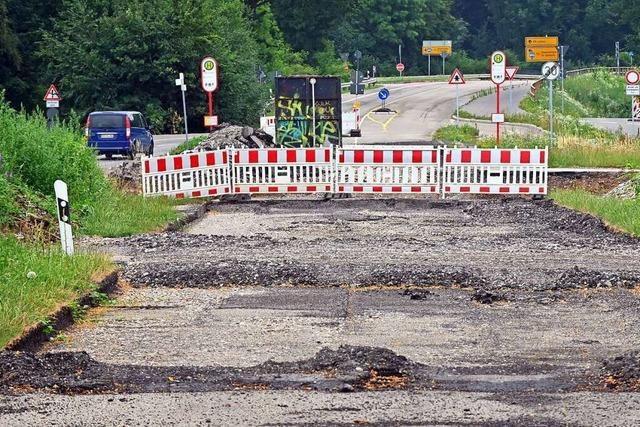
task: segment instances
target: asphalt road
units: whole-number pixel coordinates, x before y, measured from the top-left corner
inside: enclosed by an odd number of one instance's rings
[[[185,137],[182,133],[181,135],[154,135],[155,146],[154,155],[159,156],[169,153],[171,150],[185,141]],[[124,161],[129,161],[125,156],[114,156],[111,160],[107,160],[104,156],[99,156],[99,164],[105,171],[109,171]],[[199,136],[207,134],[192,134],[189,138]]]
[[[640,282],[638,241],[606,230],[599,222],[551,204],[520,199],[481,200],[355,199],[326,201],[296,198],[213,205],[211,213],[184,232],[78,242],[83,248],[94,247],[114,254],[123,267],[128,290],[116,303],[98,310],[38,354],[48,361],[35,363],[28,354],[11,356],[15,368],[0,384],[11,392],[0,393],[0,425],[315,425],[639,425],[639,393],[611,393],[602,388],[608,374],[601,371],[603,361],[638,348],[640,304],[634,284]]]
[[[349,138],[344,141],[348,144],[397,144],[424,143],[432,141],[432,135],[439,128],[449,123],[452,114],[456,108],[456,92],[455,87],[443,82],[428,82],[385,86],[392,92],[385,105],[394,112],[377,114],[374,110],[381,108],[381,103],[377,97],[377,89],[357,98],[362,102],[361,112],[362,118],[362,138]],[[460,101],[461,105],[469,101],[473,94],[493,86],[490,81],[469,81],[464,85],[460,85]],[[352,95],[348,95],[343,98],[343,109],[350,109],[356,97]]]
[[[635,121],[633,122],[625,118],[586,118],[582,120],[598,128],[615,132],[619,132],[627,135],[631,137],[640,137],[640,121]]]

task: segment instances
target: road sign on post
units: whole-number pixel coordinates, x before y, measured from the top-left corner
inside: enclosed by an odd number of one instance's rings
[[[46,107],[47,109],[46,113],[47,119],[47,124],[48,128],[51,128],[54,120],[58,115],[59,102],[62,100],[60,93],[55,85],[51,84],[45,95],[43,99],[46,103]]]
[[[510,81],[509,100],[509,110],[511,111],[513,108],[513,81],[515,77],[515,76],[519,70],[519,66],[507,66],[505,69],[506,76],[509,81]]]
[[[405,65],[402,63],[398,63],[396,66],[397,71],[402,75],[402,73],[405,69]]]
[[[201,64],[201,88],[207,93],[208,101],[208,115],[204,117],[205,127],[209,127],[210,131],[212,131],[214,126],[218,126],[218,117],[214,113],[214,102],[213,93],[217,91],[219,86],[218,79],[219,81],[218,62],[213,58],[209,56],[202,59]]]
[[[625,75],[625,79],[627,84],[626,89],[626,94],[632,97],[631,104],[631,119],[632,121],[636,120],[637,108],[637,97],[640,96],[640,73],[636,70],[629,70]]]
[[[560,68],[558,63],[552,62],[546,62],[542,67],[541,71],[544,78],[548,81],[549,89],[549,110],[550,118],[549,122],[550,140],[550,144],[553,144],[554,136],[553,122],[554,118],[553,93],[553,81],[559,77],[560,73]]]
[[[491,56],[491,79],[494,84],[496,84],[496,114],[500,114],[500,86],[506,79],[506,65],[507,61],[506,54],[501,51],[494,51]],[[496,122],[496,144],[499,145],[500,141],[500,126],[501,122]]]
[[[548,37],[550,36],[545,36],[541,37],[525,37],[525,62],[534,62],[559,61],[559,53],[558,49],[559,43],[559,38],[556,36]]]
[[[465,84],[464,76],[461,71],[457,68],[455,68],[450,77],[449,82],[450,85],[456,85],[456,125],[459,126],[459,86]]]

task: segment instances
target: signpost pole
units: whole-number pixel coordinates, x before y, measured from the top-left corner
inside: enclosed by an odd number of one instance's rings
[[[182,85],[181,91],[182,93],[183,114],[184,116],[185,134],[185,138],[188,143],[189,138],[188,129],[187,111],[186,104],[186,99],[185,95],[186,89],[186,85]]]
[[[313,129],[312,133],[313,137],[313,146],[317,145],[316,144],[316,112],[315,91],[316,78],[311,78],[309,82],[310,82],[312,91],[312,123]]]
[[[513,111],[513,79],[510,80],[509,99],[509,110],[510,112]]]
[[[549,126],[550,132],[550,145],[552,145],[554,140],[554,135],[553,122],[554,118],[553,99],[553,80],[549,79],[549,100],[550,122]]]
[[[428,74],[430,77],[431,73],[431,55],[428,55]]]
[[[442,56],[442,60],[443,60],[442,64],[443,68],[443,75],[446,75],[445,69],[446,55],[444,54],[440,55]]]
[[[456,125],[459,126],[459,121],[460,115],[459,117],[460,108],[459,110],[460,105],[459,100],[459,85],[456,85]]]
[[[496,86],[497,102],[496,100],[497,106],[497,113],[500,114],[500,84],[497,84]],[[499,147],[500,143],[500,122],[496,122],[496,143]]]
[[[209,116],[213,116],[213,94],[212,92],[208,92],[208,112]],[[213,132],[213,125],[209,127],[210,132]]]

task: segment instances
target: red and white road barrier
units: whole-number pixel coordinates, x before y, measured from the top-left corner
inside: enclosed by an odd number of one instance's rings
[[[443,177],[442,189],[443,195],[463,193],[476,194],[524,194],[543,195],[548,193],[548,149],[508,149],[452,148],[444,148]]]
[[[145,196],[169,195],[179,198],[217,196],[227,194],[346,193],[402,193],[425,194],[496,194],[545,195],[548,190],[548,149],[515,149],[441,148],[421,146],[366,146],[334,149],[330,148],[291,148],[235,149],[157,157],[143,158],[143,191]]]
[[[438,193],[440,188],[440,156],[439,149],[434,147],[389,147],[373,146],[365,148],[343,148],[337,150],[336,169],[336,193]]]
[[[214,151],[158,157],[143,157],[142,161],[143,177],[143,195],[148,196],[166,195],[181,198],[211,197],[230,193],[231,185],[229,162],[229,154],[227,150]]]
[[[269,148],[267,149],[245,149],[231,150],[233,161],[232,171],[233,185],[233,192],[237,194],[248,193],[312,193],[333,192],[333,173],[332,148]]]

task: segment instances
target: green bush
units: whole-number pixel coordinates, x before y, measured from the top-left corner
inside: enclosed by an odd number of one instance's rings
[[[86,147],[86,143],[80,133],[64,124],[59,125],[50,130],[47,129],[45,119],[36,113],[28,114],[11,110],[0,97],[0,127],[2,134],[0,141],[0,152],[3,157],[2,172],[23,183],[32,190],[52,197],[54,193],[53,186],[55,181],[61,179],[68,184],[71,198],[77,210],[82,210],[108,190],[108,183],[97,163],[93,152]]]

